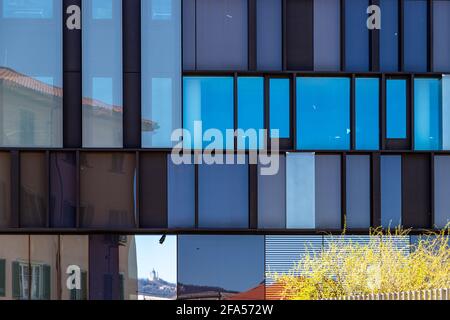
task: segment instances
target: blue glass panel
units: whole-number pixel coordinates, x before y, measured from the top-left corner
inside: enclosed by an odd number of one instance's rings
[[[248,165],[240,164],[214,164],[210,165],[204,164],[200,164],[198,170],[198,194],[199,226],[205,228],[247,228],[249,219],[248,212]]]
[[[441,80],[442,92],[442,146],[443,150],[450,150],[450,121],[446,119],[450,119],[450,75],[443,75]]]
[[[270,79],[270,129],[279,129],[279,138],[290,138],[290,81],[289,79]]]
[[[340,25],[341,23],[340,0],[314,0],[314,70],[319,71],[334,71],[340,69],[340,36],[341,30]]]
[[[450,1],[446,0],[434,0],[433,2],[433,71],[450,71],[450,38],[449,34],[450,26]]]
[[[259,130],[264,128],[264,78],[260,77],[240,77],[238,80],[238,129],[241,129],[245,131],[249,129],[256,129],[255,136],[247,135],[248,139],[242,136],[239,136],[237,141],[239,149],[254,149],[258,148],[258,140]],[[263,147],[263,141],[261,141],[261,147]]]
[[[387,138],[406,139],[406,117],[407,99],[406,95],[407,93],[406,84],[407,84],[406,80],[387,80],[386,89],[387,90],[386,97],[386,116]]]
[[[361,150],[379,150],[379,78],[357,78],[355,82],[356,87],[355,100],[356,135],[355,139],[356,145],[356,149]]]
[[[427,70],[427,50],[428,46],[427,41],[427,0],[404,0],[404,67],[405,71],[426,72]]]
[[[141,30],[142,46],[142,145],[145,148],[172,148],[171,135],[174,130],[181,127],[181,0],[142,0],[142,26]]]
[[[315,157],[313,153],[292,153],[286,155],[286,220],[287,228],[315,228],[316,223],[315,218]]]
[[[202,146],[207,146],[209,142],[202,143],[202,136],[194,137],[194,121],[202,121],[203,131],[210,129],[216,129],[220,131],[225,139],[225,129],[234,129],[234,100],[233,77],[184,77],[183,98],[184,105],[183,109],[184,115],[183,120],[185,129],[189,130],[193,142],[185,140],[185,147],[194,147],[199,150]]]
[[[381,225],[386,228],[390,227],[391,229],[401,225],[402,205],[402,167],[401,163],[402,161],[401,156],[382,156],[380,165],[381,177]]]
[[[367,27],[367,20],[368,16],[366,12],[369,5],[369,0],[345,0],[345,68],[349,71],[369,71],[369,31]]]
[[[434,213],[434,223],[437,228],[444,228],[450,221],[450,199],[449,195],[450,185],[450,156],[434,156],[434,204],[435,208]]]
[[[83,147],[123,147],[123,141],[123,102],[122,95],[123,89],[122,80],[123,76],[122,63],[122,0],[82,0],[83,26],[82,39],[83,79]]]
[[[282,3],[278,0],[260,0],[256,1],[257,11],[257,70],[281,70],[282,52],[282,25],[281,21],[282,17]]]
[[[349,149],[350,145],[350,79],[346,78],[307,78],[299,77],[297,80],[297,149],[324,149],[344,150]]]
[[[356,228],[366,228],[370,227],[371,195],[371,178],[370,169],[371,167],[369,155],[347,155],[346,160],[346,203],[347,207],[346,218],[346,224],[349,229]]]
[[[439,79],[414,79],[414,148],[417,150],[438,150],[442,149],[441,136],[441,85]]]
[[[398,20],[398,0],[380,0],[380,7],[382,14],[382,27],[380,31],[380,67],[381,71],[398,71],[398,56],[399,34],[398,27],[399,29]]]
[[[203,299],[210,299],[231,298],[236,294],[241,298],[264,299],[264,236],[234,236],[212,235],[183,235],[178,237],[178,299],[190,298]]]
[[[53,14],[53,4],[54,0],[23,0],[19,1],[15,0],[3,0],[3,18],[18,18],[41,19],[45,19],[52,18]]]

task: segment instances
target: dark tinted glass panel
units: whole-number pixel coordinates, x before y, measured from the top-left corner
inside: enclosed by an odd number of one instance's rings
[[[379,79],[377,78],[357,78],[355,82],[356,87],[355,98],[356,138],[355,137],[356,149],[363,150],[379,150],[379,144]]]
[[[314,70],[321,71],[335,71],[340,69],[340,0],[314,0]]]
[[[171,137],[172,131],[181,126],[181,12],[182,0],[144,0],[141,5],[142,13],[142,75],[142,147],[159,148],[172,147]]]
[[[81,167],[80,172],[80,221],[81,227],[92,228],[97,227],[106,228],[135,227],[136,176],[135,157],[133,153],[81,153],[80,158]]]
[[[279,138],[290,138],[290,79],[270,79],[270,130],[279,130]],[[272,134],[271,133],[271,137],[278,138]]]
[[[20,225],[23,227],[45,227],[47,223],[47,167],[46,154],[39,152],[25,152],[20,154]]]
[[[434,71],[450,71],[450,38],[448,32],[450,28],[450,2],[446,0],[434,0],[433,3],[433,62],[434,66],[433,67]]]
[[[94,300],[136,300],[138,291],[137,264],[136,245],[135,236],[119,235],[110,234],[104,235],[89,235],[89,299]]]
[[[398,0],[380,0],[380,7],[382,14],[382,27],[380,31],[380,67],[381,71],[391,71],[393,72],[398,71],[398,51],[399,43],[398,4]]]
[[[382,156],[381,160],[381,225],[385,228],[389,227],[392,229],[400,225],[401,225],[402,207],[402,161],[401,156]]]
[[[168,200],[168,224],[169,228],[175,228],[180,227],[191,228],[195,226],[195,169],[194,164],[183,164],[177,165],[173,163],[169,154],[167,158]]]
[[[264,299],[264,236],[223,236],[217,235],[211,236],[185,235],[178,238],[178,299],[231,299]]]
[[[258,140],[259,130],[264,128],[264,78],[260,77],[240,77],[238,80],[238,129],[244,129],[244,134],[238,136],[238,149],[257,149],[258,146],[263,147],[263,142]],[[245,133],[248,129],[252,129],[246,135]]]
[[[83,102],[83,147],[123,147],[122,126],[123,103],[122,96],[122,0],[82,0],[83,18],[82,46],[83,56]]]
[[[51,224],[52,227],[76,227],[76,176],[77,172],[76,163],[76,157],[75,153],[58,153],[50,153],[50,202]]]
[[[367,18],[368,16],[366,12],[369,5],[369,0],[345,0],[345,69],[351,71],[369,71],[369,31],[367,27]]]
[[[282,5],[281,1],[277,0],[256,0],[257,12],[257,70],[281,70],[282,52],[282,30],[281,32],[282,25],[281,21],[282,17],[281,9]]]
[[[190,135],[189,139],[185,137],[183,146],[198,149],[207,146],[209,142],[202,143],[201,139],[201,135],[198,135],[194,142],[194,132],[195,122],[201,121],[201,125],[204,132],[209,129],[218,129],[224,138],[226,129],[234,129],[234,98],[233,77],[184,77],[183,98],[183,111],[184,115],[183,119],[184,125],[183,127],[189,131]]]
[[[183,11],[182,32],[182,42],[183,48],[182,52],[183,56],[183,70],[196,70],[196,18],[195,20],[196,12],[195,13],[196,5],[196,0],[183,0],[182,11]]]
[[[346,213],[346,224],[348,229],[357,228],[366,228],[370,227],[370,215],[371,205],[370,201],[371,193],[371,185],[370,170],[371,166],[370,161],[370,155],[364,155],[358,156],[346,155],[346,204],[347,208]]]
[[[414,149],[419,150],[438,150],[442,149],[442,145],[441,136],[442,132],[441,119],[441,83],[440,79],[415,79],[414,83]]]
[[[258,223],[259,228],[286,228],[286,157],[280,154],[279,159],[279,171],[274,175],[262,175],[260,171],[261,165],[258,166]]]
[[[208,228],[247,228],[249,220],[248,211],[248,165],[244,164],[214,164],[210,165],[204,164],[200,164],[198,170],[198,199],[199,221],[199,227]]]
[[[402,139],[406,138],[406,125],[407,91],[406,84],[407,86],[406,80],[387,80],[386,89],[386,128],[387,132],[386,134],[387,138],[391,138]]]
[[[450,156],[435,156],[434,161],[434,219],[434,226],[438,228],[444,228],[450,221],[450,198],[448,195],[448,191],[450,187]]]
[[[405,71],[427,72],[427,22],[427,0],[404,0],[404,7],[404,67]]]
[[[0,227],[9,227],[11,224],[11,177],[10,173],[11,171],[11,159],[9,153],[5,152],[0,152]]]
[[[0,5],[0,72],[0,146],[31,147],[61,147],[62,143],[62,14],[62,1],[56,0],[29,0],[23,1],[1,0]]]
[[[214,1],[206,0],[196,0],[196,59],[198,69],[207,70],[234,70],[247,69],[248,56],[247,51],[247,0],[218,0]]]
[[[297,149],[349,149],[350,145],[350,80],[347,78],[308,78],[298,77],[297,82]]]

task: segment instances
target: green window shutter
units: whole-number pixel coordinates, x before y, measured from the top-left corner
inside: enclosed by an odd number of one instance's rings
[[[21,298],[20,279],[20,266],[19,262],[12,262],[12,294],[13,298],[19,299]]]
[[[6,293],[6,268],[6,260],[1,259],[0,262],[0,297],[5,297]]]
[[[88,276],[86,271],[82,271],[81,274],[81,295],[80,299],[83,300],[88,300],[88,295],[87,297],[88,289]]]
[[[119,275],[119,300],[125,300],[125,294],[124,289],[125,291],[124,284],[124,276],[121,272]]]
[[[50,300],[51,294],[51,267],[48,265],[44,265],[43,268],[43,273],[42,277],[43,281],[43,288],[42,299],[46,300]]]

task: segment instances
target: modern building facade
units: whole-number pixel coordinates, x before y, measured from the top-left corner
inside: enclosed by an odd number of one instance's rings
[[[69,298],[112,299],[155,298],[153,287],[165,288],[159,298],[266,298],[268,284],[265,274],[271,264],[285,267],[301,256],[302,241],[323,242],[324,233],[367,235],[371,227],[411,228],[414,235],[446,227],[450,219],[450,73],[450,0],[0,0],[0,235],[0,283],[0,298],[64,299]],[[175,281],[154,277],[147,283],[138,276],[139,255],[146,247],[136,248],[133,237],[175,236]],[[203,131],[213,129],[216,137],[227,137],[227,130],[241,129],[247,133],[229,138],[224,148],[235,157],[244,154],[245,164],[173,163],[171,156],[173,146],[190,149],[188,159],[210,149],[213,138],[194,134],[200,120]],[[277,169],[274,175],[261,174],[267,163],[249,163],[251,151],[272,149],[279,146]],[[85,287],[78,292],[65,292],[66,263],[78,264],[83,271]],[[45,253],[33,255],[34,237],[46,238]],[[251,140],[251,129],[268,131],[268,139]],[[178,128],[185,129],[182,142],[171,135]],[[382,28],[367,23],[374,14]],[[222,261],[221,267],[209,268],[213,260]]]

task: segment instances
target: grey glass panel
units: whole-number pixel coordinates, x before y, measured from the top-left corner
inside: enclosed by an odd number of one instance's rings
[[[446,0],[434,0],[433,4],[433,62],[434,66],[433,67],[434,71],[450,71],[450,38],[449,34],[450,26],[450,1]]]
[[[182,11],[183,9],[183,20],[182,27],[183,39],[182,43],[183,47],[183,70],[195,70],[196,66],[196,26],[195,15],[196,17],[195,6],[196,0],[183,0]]]
[[[293,153],[287,155],[286,160],[286,220],[287,228],[315,228],[316,224],[315,209],[315,157],[313,153]]]
[[[381,161],[381,223],[384,228],[394,228],[401,225],[402,205],[402,186],[401,188],[402,173],[401,156],[382,156]]]
[[[450,221],[450,199],[449,195],[450,185],[450,156],[435,156],[434,161],[434,209],[434,225],[439,228],[444,228]]]
[[[371,208],[370,199],[371,184],[370,175],[370,156],[366,155],[357,156],[347,155],[346,160],[346,203],[347,207],[346,212],[346,222],[347,228],[366,228],[370,227],[370,212]]]
[[[318,71],[335,71],[340,69],[340,0],[314,0],[314,69]]]
[[[10,154],[6,152],[0,152],[0,228],[5,227],[10,227],[12,222],[11,219],[11,174],[10,176],[11,168],[11,163]]]
[[[218,0],[214,1],[206,0],[197,0],[196,7],[196,42],[197,68],[203,70],[246,70],[248,61],[247,0]]]
[[[123,147],[122,121],[123,108],[122,93],[122,4],[122,0],[82,0],[83,20],[82,44],[83,74],[83,147]]]
[[[316,225],[315,227],[319,229],[337,229],[341,228],[341,159],[339,155],[316,155],[315,160],[315,207]]]
[[[81,165],[80,172],[80,221],[81,227],[91,228],[96,227],[106,228],[129,227],[135,227],[136,174],[135,157],[134,153],[81,153],[80,158]]]
[[[27,147],[62,147],[62,12],[62,0],[6,1],[0,1],[2,13],[0,17],[0,146]]]
[[[37,228],[46,226],[47,220],[47,182],[46,155],[42,152],[25,152],[20,154],[20,223],[21,227],[33,227]]]
[[[199,226],[206,228],[247,228],[249,220],[248,211],[248,165],[228,164],[214,164],[210,165],[202,164],[198,168],[198,196]]]
[[[142,120],[142,146],[152,148],[167,148],[172,146],[171,137],[173,130],[181,127],[181,24],[181,0],[143,0],[142,5]]]
[[[195,169],[194,164],[185,164],[177,165],[172,162],[170,154],[168,157],[168,222],[169,228],[175,228],[179,227],[190,228],[195,226]]]
[[[286,228],[286,157],[280,154],[279,161],[279,172],[275,175],[261,175],[260,169],[262,165],[258,165],[258,228]]]
[[[282,45],[282,22],[281,24],[282,15],[281,10],[282,2],[278,0],[256,0],[257,10],[257,70],[281,70],[282,52],[281,43]]]

